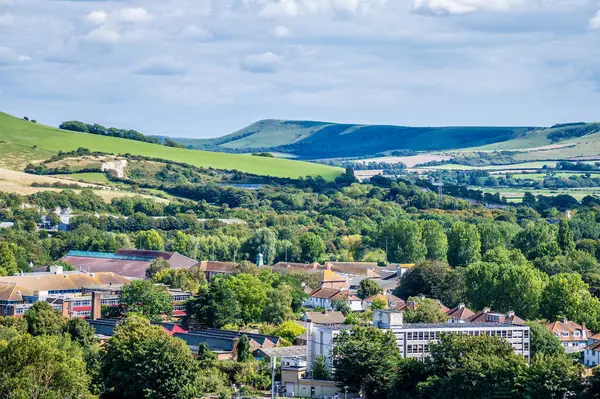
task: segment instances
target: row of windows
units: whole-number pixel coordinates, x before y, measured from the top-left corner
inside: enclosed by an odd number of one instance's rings
[[[496,336],[509,339],[516,338],[520,338],[524,336],[524,338],[528,338],[528,331],[498,330],[474,331],[454,331],[451,333],[459,333],[472,336],[489,335]],[[417,332],[406,332],[406,340],[409,341],[415,340],[422,341],[436,340],[440,336],[443,334],[448,334],[448,332],[439,331],[421,331]]]

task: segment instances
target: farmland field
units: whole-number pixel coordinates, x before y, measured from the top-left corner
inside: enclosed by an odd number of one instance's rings
[[[509,202],[519,202],[526,192],[530,192],[534,195],[554,196],[562,194],[568,194],[579,200],[588,195],[600,195],[600,188],[589,188],[567,189],[541,189],[537,190],[533,189],[515,188],[498,188],[476,187],[470,187],[470,188],[494,194],[498,192],[502,197],[506,197]]]
[[[97,172],[97,173],[91,172],[93,173],[75,173],[64,176],[77,181],[83,181],[89,183],[109,184],[110,182],[104,173]]]
[[[187,163],[193,166],[229,170],[235,169],[243,172],[261,175],[296,178],[304,176],[321,176],[327,180],[332,180],[341,173],[341,169],[318,164],[272,158],[258,157],[182,149],[111,137],[66,131],[25,121],[0,112],[0,166],[21,171],[27,163],[46,159],[60,151],[66,152],[82,147],[95,151],[117,154],[127,153]]]

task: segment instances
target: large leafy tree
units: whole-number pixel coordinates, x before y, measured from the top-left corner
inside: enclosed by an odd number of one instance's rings
[[[570,228],[568,221],[565,219],[561,219],[560,221],[558,233],[557,237],[557,241],[559,246],[564,253],[569,253],[575,249],[575,244],[573,231]]]
[[[199,367],[188,346],[184,341],[171,337],[161,327],[150,325],[148,320],[136,315],[131,315],[118,324],[114,331],[113,337],[107,342],[105,359],[102,368],[105,386],[116,394],[118,398],[137,399],[144,399],[148,398],[165,399],[177,398],[182,399],[191,399],[201,396],[195,387],[199,372]]]
[[[13,338],[10,342],[0,341],[0,397],[23,399],[29,398],[36,399],[61,399],[65,398],[80,399],[93,399],[88,390],[89,378],[87,374],[81,348],[66,338],[58,336],[43,336],[35,337],[25,334]]]
[[[135,280],[123,288],[121,294],[121,304],[127,312],[131,312],[138,313],[153,320],[160,320],[163,315],[170,316],[173,312],[173,299],[164,286],[158,286],[149,280]]]
[[[448,240],[442,225],[434,220],[427,220],[422,222],[421,221],[422,239],[427,251],[425,257],[429,260],[445,262],[447,260]]]
[[[574,362],[572,358],[564,354],[560,355],[546,356],[541,354],[534,357],[529,367],[524,367],[517,380],[517,387],[522,398],[531,399],[561,399],[571,397],[584,397],[588,398],[590,396],[582,396],[584,387],[583,382],[583,365]]]
[[[448,251],[448,260],[451,266],[466,266],[479,260],[480,256],[481,245],[479,232],[475,226],[464,222],[457,222],[453,224],[448,236],[448,242],[449,246]]]
[[[408,220],[402,220],[389,227],[391,231],[392,240],[391,244],[392,252],[392,260],[401,263],[413,263],[424,260],[427,253],[427,248],[423,239],[421,227],[418,223]]]
[[[59,312],[54,310],[51,305],[46,302],[38,301],[29,309],[25,312],[24,317],[28,324],[28,332],[32,335],[36,336],[43,335],[62,335],[67,319],[60,314]]]
[[[542,316],[550,320],[555,320],[559,317],[566,317],[571,320],[580,323],[585,322],[589,328],[595,331],[600,330],[600,300],[592,296],[589,290],[589,286],[583,281],[580,275],[573,273],[561,273],[551,277],[548,284],[544,290],[541,299],[540,311]]]
[[[70,335],[73,340],[79,343],[84,347],[88,347],[95,343],[96,341],[94,337],[94,330],[89,323],[82,319],[78,318],[73,318],[66,323],[65,328],[65,332]]]
[[[413,297],[408,300],[415,303],[415,307],[409,307],[404,313],[404,322],[409,323],[444,323],[448,321],[448,315],[442,311],[439,301],[429,298],[425,298]]]
[[[158,273],[164,270],[167,270],[171,268],[171,265],[169,261],[163,258],[159,257],[159,258],[154,259],[146,270],[146,278],[152,278]]]
[[[263,282],[259,278],[249,274],[238,274],[223,278],[225,284],[227,284],[234,293],[235,298],[239,304],[240,314],[241,320],[246,323],[249,323],[261,320],[267,298],[268,285]]]
[[[397,297],[406,298],[421,295],[433,298],[438,299],[448,306],[452,306],[463,300],[464,294],[464,287],[463,270],[460,268],[453,270],[445,263],[437,261],[428,261],[419,263],[402,277],[394,293]]]
[[[343,330],[334,338],[333,357],[334,380],[339,387],[347,387],[354,392],[361,392],[363,398],[378,398],[385,394],[393,378],[400,355],[396,342],[394,334],[389,330],[385,332],[374,327],[355,326],[352,330]]]
[[[200,287],[206,284],[206,280],[204,272],[197,266],[195,266],[189,269],[164,269],[153,275],[152,280],[156,283],[163,284],[175,289],[180,289],[194,293],[197,293]]]
[[[323,356],[316,356],[311,365],[311,368],[309,372],[312,378],[318,380],[331,380],[331,373],[326,364],[326,358]]]
[[[263,253],[263,260],[266,265],[272,264],[276,255],[276,250],[277,238],[274,232],[268,228],[260,228],[254,232],[247,242],[247,250],[253,261],[258,253]]]
[[[18,268],[17,261],[13,252],[7,242],[0,242],[0,276],[5,276],[12,275],[18,272]]]
[[[164,243],[163,239],[159,233],[155,230],[150,230],[146,231],[141,231],[136,239],[136,245],[140,248],[146,250],[154,250],[159,251],[164,248]]]
[[[382,289],[377,283],[369,279],[365,279],[360,282],[359,287],[357,291],[357,296],[362,299],[368,298],[376,295],[382,293]]]
[[[294,318],[294,313],[292,309],[292,287],[286,284],[282,284],[276,288],[272,288],[267,291],[267,296],[262,315],[262,320],[269,323],[280,324],[287,320]]]
[[[238,341],[236,346],[237,358],[237,362],[245,362],[253,359],[251,351],[250,342],[248,336],[244,333]]]
[[[505,311],[513,310],[523,318],[532,318],[537,316],[539,312],[539,306],[542,293],[547,283],[547,276],[543,273],[528,264],[502,264],[478,262],[468,266],[465,276],[467,298],[474,308],[479,309],[488,306],[500,311]]]
[[[537,355],[550,356],[559,355],[565,352],[560,340],[540,323],[535,321],[531,321],[526,323],[530,328],[530,348],[531,358]]]
[[[202,287],[195,298],[186,303],[186,316],[184,319],[184,324],[188,325],[196,323],[202,326],[216,328],[220,328],[228,324],[239,324],[241,316],[240,304],[236,298],[235,292],[223,278],[216,278],[207,286]]]
[[[556,240],[556,235],[549,225],[544,222],[539,222],[537,223],[531,223],[516,235],[513,241],[515,247],[519,249],[527,258],[531,260],[545,256],[550,256],[550,257],[559,255],[561,251]]]
[[[300,246],[301,254],[300,259],[304,262],[313,262],[320,261],[325,253],[326,248],[322,238],[311,232],[307,232],[300,236]]]

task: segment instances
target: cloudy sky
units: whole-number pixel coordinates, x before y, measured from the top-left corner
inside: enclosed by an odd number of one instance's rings
[[[600,0],[144,0],[96,1],[76,0],[0,0],[0,110],[54,125],[71,118],[155,134],[178,136],[211,137],[229,133],[264,118],[324,120],[338,122],[427,126],[436,125],[548,125],[560,122],[600,120]]]

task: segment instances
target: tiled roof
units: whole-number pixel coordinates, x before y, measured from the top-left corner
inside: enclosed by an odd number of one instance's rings
[[[511,312],[507,313],[501,313],[490,311],[489,309],[485,309],[476,313],[472,316],[467,319],[468,322],[477,323],[487,323],[491,322],[504,324],[521,325],[525,325],[525,321],[515,315]]]
[[[594,351],[600,351],[600,342],[596,342],[586,347],[586,349]]]
[[[331,299],[333,297],[339,294],[341,294],[341,291],[337,289],[329,288],[320,288],[318,289],[313,291],[310,295],[311,297],[327,299]]]
[[[197,264],[200,268],[202,270],[206,272],[229,273],[233,273],[235,270],[236,264],[232,262],[205,261],[203,261]]]
[[[113,273],[94,273],[66,272],[63,274],[47,274],[39,275],[35,274],[29,275],[0,277],[0,300],[22,300],[22,296],[29,296],[33,295],[34,291],[46,291],[67,290],[80,289],[84,286],[99,284],[126,284],[131,280]]]
[[[346,282],[346,278],[330,270],[324,270],[323,273],[322,282]]]
[[[571,321],[567,320],[560,320],[548,324],[544,327],[549,331],[557,335],[561,341],[578,341],[585,340],[592,334],[589,330],[584,328],[583,326]],[[573,333],[577,331],[581,333],[579,337],[575,337]],[[562,333],[568,333],[567,337],[562,336]],[[585,335],[583,334],[585,329]]]
[[[449,310],[446,312],[449,317],[458,320],[466,320],[475,315],[475,313],[471,310],[461,304],[461,305]]]
[[[321,312],[306,312],[306,319],[311,321],[316,324],[332,325],[337,324],[341,324],[345,321],[345,317],[343,313],[338,311],[328,311],[327,313]]]

